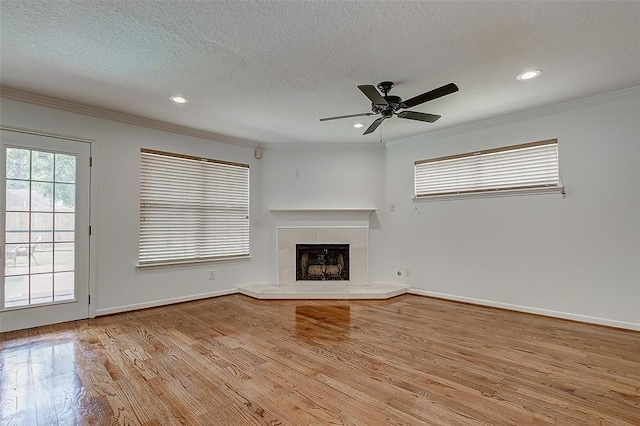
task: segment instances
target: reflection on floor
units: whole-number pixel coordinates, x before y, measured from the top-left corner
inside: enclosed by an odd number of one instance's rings
[[[301,305],[296,307],[296,333],[301,336],[312,334],[315,337],[322,339],[338,341],[348,339],[351,324],[350,319],[350,306],[346,305]]]
[[[76,354],[79,349],[73,334],[67,335],[63,334],[50,338],[38,339],[34,342],[8,346],[0,352],[1,401],[0,424],[46,425],[53,424],[68,425],[81,423],[83,419],[94,418],[100,409],[109,409],[108,405],[100,400],[91,398],[78,375],[77,369]]]

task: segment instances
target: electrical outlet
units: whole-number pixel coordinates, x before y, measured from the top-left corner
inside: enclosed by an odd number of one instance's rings
[[[209,273],[209,280],[214,280],[216,278],[215,274],[215,270],[210,270]]]
[[[405,272],[405,276],[410,277],[412,272],[411,269],[412,268],[407,267]]]
[[[390,212],[395,212],[395,208],[396,209],[395,203],[391,203],[390,208]]]

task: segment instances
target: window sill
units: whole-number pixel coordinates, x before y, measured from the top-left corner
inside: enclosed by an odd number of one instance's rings
[[[565,188],[562,186],[556,186],[552,187],[524,189],[504,190],[450,194],[437,195],[420,197],[414,197],[413,202],[425,202],[440,201],[455,200],[479,198],[492,198],[516,196],[529,195],[562,194],[563,198],[566,197]]]
[[[136,264],[135,267],[138,270],[143,270],[163,268],[170,268],[190,266],[196,265],[216,263],[227,262],[232,262],[246,260],[250,260],[252,256],[248,255],[246,256],[233,256],[221,258],[212,259],[194,260],[189,260],[181,261],[156,263],[142,264]]]

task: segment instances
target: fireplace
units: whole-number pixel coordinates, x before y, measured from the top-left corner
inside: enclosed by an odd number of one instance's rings
[[[273,260],[271,274],[275,281],[260,283],[250,283],[238,285],[239,292],[260,299],[384,299],[408,292],[407,285],[369,282],[369,239],[370,215],[377,209],[373,208],[343,208],[315,209],[272,209],[274,227],[271,234],[275,250],[269,253],[269,258]],[[304,311],[300,312],[296,309],[297,318],[316,318],[317,312]],[[332,306],[330,315],[333,319],[336,314]],[[348,321],[349,313],[347,308],[346,316]]]
[[[296,281],[317,281],[324,280],[345,281],[349,281],[349,244],[296,244]]]
[[[341,287],[359,285],[368,286],[368,228],[357,226],[328,226],[326,227],[277,227],[277,257],[278,273],[277,277],[279,286],[293,286],[306,289],[332,287]]]
[[[305,294],[314,293],[328,295],[333,291],[348,292],[357,291],[356,287],[369,286],[368,266],[369,262],[369,215],[374,209],[314,209],[309,210],[273,210],[275,222],[275,241],[277,250],[275,262],[276,284],[284,292]],[[315,250],[319,248],[320,252],[308,252],[306,258],[308,263],[301,265],[304,261],[298,253],[299,248]],[[309,270],[313,259],[315,265]]]

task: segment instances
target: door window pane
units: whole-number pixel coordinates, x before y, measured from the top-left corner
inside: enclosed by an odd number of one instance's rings
[[[55,242],[64,242],[73,241],[74,237],[75,225],[75,213],[55,213]]]
[[[31,213],[31,232],[36,233],[43,236],[43,241],[47,241],[44,239],[47,235],[51,235],[53,231],[53,213]]]
[[[12,148],[7,148],[6,165],[6,175],[7,179],[30,180],[30,161],[31,163],[30,154],[31,156],[30,150],[26,149]]]
[[[30,185],[28,181],[12,180],[6,180],[6,211],[28,211],[30,207],[30,194],[29,187]]]
[[[6,239],[6,243],[29,243],[29,213],[15,212],[6,212],[5,219]]]
[[[31,180],[36,181],[40,181],[53,182],[53,178],[54,154],[49,152],[32,151]]]
[[[54,265],[54,269],[56,272],[67,271],[73,271],[75,264],[75,258],[74,243],[55,243],[53,251]]]
[[[75,300],[75,272],[62,272],[60,273],[54,273],[54,301]]]
[[[39,182],[31,182],[31,211],[53,211],[53,183]]]
[[[19,276],[5,277],[5,305],[7,308],[12,307],[25,306],[29,305],[29,287],[30,279],[29,275],[23,275]]]
[[[53,274],[50,273],[46,274],[32,274],[31,277],[30,293],[31,299],[31,304],[36,304],[49,303],[53,302]]]
[[[55,210],[65,212],[71,212],[75,211],[75,198],[76,184],[55,183]]]
[[[29,263],[27,257],[26,258],[28,252],[27,245],[23,244],[5,244],[5,276],[29,274]]]
[[[76,183],[76,157],[71,155],[61,154],[55,154],[55,182],[66,183]]]

